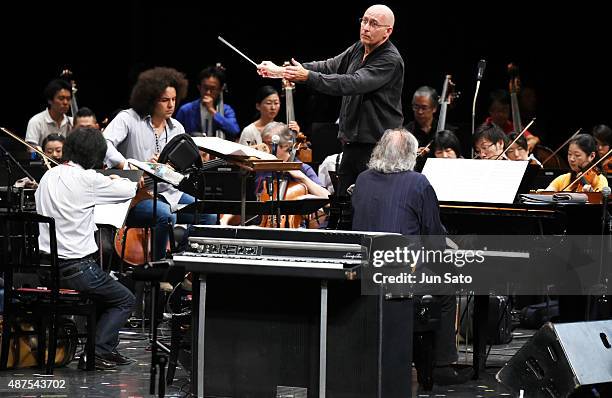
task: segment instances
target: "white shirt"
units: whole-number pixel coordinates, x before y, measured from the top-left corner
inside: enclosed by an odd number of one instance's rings
[[[339,155],[341,160],[342,154],[334,154],[326,157],[320,165],[318,169],[318,176],[322,186],[326,188],[330,193],[334,193],[333,185],[329,173],[331,171],[336,172],[336,164],[339,163],[338,157]]]
[[[253,145],[262,143],[262,139],[261,132],[257,128],[254,122],[243,129],[239,139],[239,143],[243,145]]]
[[[51,134],[57,134],[66,137],[72,128],[72,118],[64,115],[63,119],[59,128],[54,120],[52,118],[47,108],[45,110],[33,116],[29,121],[27,127],[25,140],[26,142],[41,146],[44,139]]]
[[[45,173],[41,179],[35,195],[36,207],[38,214],[55,218],[55,225],[59,259],[71,259],[82,258],[99,250],[94,238],[94,233],[97,229],[94,220],[94,206],[100,204],[106,204],[123,202],[133,197],[136,192],[137,184],[126,179],[117,179],[113,180],[93,170],[84,170],[80,165],[71,162],[53,168]],[[39,246],[41,251],[50,252],[49,232],[47,224],[40,224]]]

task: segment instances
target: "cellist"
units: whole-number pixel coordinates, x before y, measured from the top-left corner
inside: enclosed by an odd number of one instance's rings
[[[110,167],[127,168],[127,157],[140,161],[156,162],[164,146],[175,136],[185,133],[185,129],[176,119],[172,118],[177,102],[184,98],[187,91],[187,82],[183,74],[172,68],[157,67],[141,73],[132,91],[130,102],[131,108],[120,112],[106,128],[103,134],[109,144],[104,162]],[[177,209],[179,204],[189,204],[194,202],[195,198],[167,184],[159,183],[159,197],[157,203],[155,234],[155,252],[152,256],[154,260],[164,257],[169,237],[168,223],[173,225],[177,222],[191,224],[195,221],[189,217],[172,213]],[[150,225],[153,209],[153,198],[139,201],[128,213],[126,225],[131,226]],[[217,216],[204,214],[195,222],[201,224],[214,224]]]
[[[570,166],[571,172],[561,175],[554,179],[546,189],[546,191],[556,191],[585,192],[600,192],[603,187],[608,186],[607,180],[604,176],[593,169],[580,178],[576,183],[569,184],[580,176],[579,173],[583,173],[598,158],[596,141],[591,135],[585,134],[580,134],[570,141],[568,151],[568,162]]]

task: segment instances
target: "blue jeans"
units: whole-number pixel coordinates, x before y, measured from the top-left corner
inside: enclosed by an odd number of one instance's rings
[[[217,216],[214,214],[198,214],[198,220],[194,220],[193,215],[178,213],[178,218],[176,213],[172,213],[170,206],[161,196],[157,201],[155,232],[155,252],[152,259],[157,260],[165,258],[166,249],[168,242],[170,230],[168,224],[174,226],[177,222],[183,224],[197,224],[206,225],[215,224]],[[153,199],[148,199],[140,202],[130,210],[126,222],[126,226],[139,226],[150,225],[153,212]],[[190,204],[196,202],[193,196],[183,193],[178,204]]]
[[[128,288],[112,278],[91,258],[60,261],[60,287],[77,290],[91,295],[96,305],[97,319],[95,350],[97,354],[108,354],[116,348],[119,342],[119,330],[124,326],[132,311],[135,301],[135,297]]]

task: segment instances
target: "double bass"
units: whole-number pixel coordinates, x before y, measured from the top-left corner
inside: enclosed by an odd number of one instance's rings
[[[312,150],[306,136],[302,132],[295,131],[295,143],[293,147],[295,151],[297,158],[304,163],[312,162]],[[288,123],[296,120],[295,115],[293,92],[295,88],[295,83],[285,79],[283,79],[283,91],[285,98],[285,103],[286,117],[287,125]],[[284,66],[291,65],[288,61],[283,64]]]
[[[71,114],[74,119],[78,111],[77,98],[76,100],[77,87],[76,82],[73,77],[73,72],[69,69],[65,69],[61,72],[60,76],[68,81],[71,85],[71,101],[70,106],[71,110]]]
[[[445,130],[446,126],[446,117],[448,106],[452,104],[455,99],[460,95],[455,89],[455,85],[452,81],[452,75],[446,75],[443,85],[442,93],[439,100],[440,109],[436,133]]]

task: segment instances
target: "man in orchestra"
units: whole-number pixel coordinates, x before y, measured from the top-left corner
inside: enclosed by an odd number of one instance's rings
[[[339,118],[339,138],[343,144],[343,156],[339,171],[339,195],[344,196],[348,187],[353,184],[359,173],[364,170],[374,147],[384,130],[401,126],[403,122],[401,96],[403,84],[404,62],[398,50],[389,40],[394,28],[395,18],[391,9],[383,5],[373,5],[366,10],[360,21],[360,40],[335,57],[326,60],[301,64],[292,59],[292,66],[280,67],[269,61],[262,62],[258,67],[258,72],[265,77],[283,78],[296,82],[303,82],[315,90],[325,94],[343,97]]]
[[[181,106],[177,113],[176,118],[185,128],[186,132],[193,135],[195,133],[202,133],[207,136],[214,136],[229,140],[234,141],[239,137],[240,131],[234,110],[230,105],[223,103],[222,98],[226,80],[225,71],[220,67],[212,66],[204,69],[199,73],[197,87],[200,94],[200,98]]]
[[[56,134],[66,136],[72,128],[72,119],[65,114],[69,111],[72,94],[72,87],[69,82],[62,79],[53,79],[46,87],[44,91],[44,95],[48,105],[45,110],[35,115],[29,120],[26,131],[25,141],[37,146],[42,147],[42,143],[45,137],[50,134]]]
[[[508,134],[512,132],[520,133],[522,131],[514,131],[516,130],[511,119],[511,114],[510,97],[507,91],[502,89],[498,89],[490,93],[489,98],[489,105],[488,109],[489,115],[485,121],[485,123],[497,125],[504,133]],[[526,131],[524,135],[527,140],[529,152],[540,142],[540,139],[529,131]]]
[[[508,143],[506,134],[497,125],[489,123],[484,123],[476,129],[476,131],[473,137],[473,142],[474,152],[477,157],[481,159],[502,159],[501,155]],[[506,159],[504,155],[503,159]]]
[[[417,155],[418,142],[414,136],[405,129],[392,129],[386,131],[374,149],[368,165],[369,169],[358,176],[352,195],[352,201],[354,210],[353,221],[353,229],[360,231],[391,232],[406,235],[429,235],[441,237],[447,233],[441,222],[437,197],[426,176],[413,171]],[[455,319],[456,299],[454,295],[436,296],[441,306],[441,325],[436,334],[436,367],[434,371],[434,383],[441,385],[459,384],[468,380],[472,375],[472,370],[458,371],[451,365],[457,361],[458,356],[455,344]]]
[[[61,135],[54,134],[50,134],[43,140],[42,145],[43,152],[47,155],[52,158],[59,163],[61,163],[63,154],[63,148],[65,141],[65,137]]]
[[[127,159],[131,158],[139,161],[156,162],[165,145],[174,137],[185,132],[184,128],[176,119],[172,118],[177,103],[185,96],[188,83],[183,74],[172,68],[158,67],[144,71],[140,74],[131,94],[130,102],[131,108],[121,111],[104,130],[103,134],[108,144],[105,162],[109,167],[120,168],[129,168]],[[159,196],[157,202],[155,233],[156,237],[154,259],[160,259],[165,257],[169,236],[168,224],[174,225],[177,221],[177,216],[174,212],[181,205],[191,204],[195,201],[194,197],[180,191],[168,184],[160,183],[158,187]],[[139,201],[130,211],[125,225],[149,225],[151,220],[153,211],[153,198]],[[215,224],[216,215],[200,215],[199,224]],[[184,215],[178,215],[178,222],[192,224],[194,219]]]
[[[59,263],[60,287],[77,290],[91,295],[96,302],[98,314],[95,347],[96,354],[95,367],[100,370],[114,369],[118,365],[123,365],[131,363],[130,359],[118,353],[119,330],[127,320],[134,304],[134,295],[124,286],[112,278],[97,264],[95,255],[99,249],[93,236],[96,229],[94,218],[94,206],[98,205],[124,202],[135,196],[136,184],[128,180],[113,176],[108,177],[91,170],[101,167],[106,151],[106,142],[99,131],[89,128],[78,128],[70,134],[64,147],[64,158],[67,162],[46,172],[42,178],[35,195],[37,212],[42,215],[55,218]],[[50,239],[48,225],[41,224],[39,240],[40,250],[44,252],[50,252]],[[83,355],[78,367],[84,369],[86,360]]]
[[[80,107],[75,116],[74,117],[74,128],[81,127],[89,127],[99,129],[99,125],[95,114],[90,108],[84,107]]]

